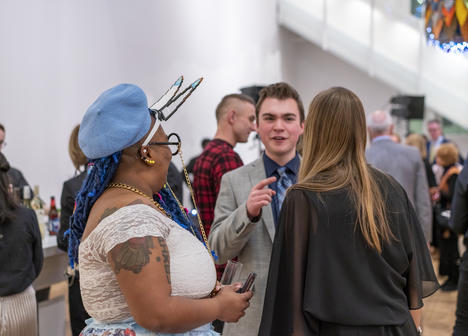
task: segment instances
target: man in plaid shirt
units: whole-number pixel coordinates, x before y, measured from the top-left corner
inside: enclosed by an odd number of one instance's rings
[[[214,209],[221,182],[221,177],[226,173],[243,165],[241,158],[232,148],[238,143],[246,143],[251,132],[255,130],[255,107],[253,99],[248,96],[241,94],[229,94],[223,98],[216,108],[217,130],[213,139],[207,144],[202,153],[198,158],[195,164],[193,172],[194,179],[193,188],[201,219],[207,234],[209,233],[214,216]],[[223,272],[218,267],[218,280]]]

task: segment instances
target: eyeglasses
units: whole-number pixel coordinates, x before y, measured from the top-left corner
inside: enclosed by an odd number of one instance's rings
[[[172,133],[168,135],[168,142],[150,142],[146,145],[168,145],[170,149],[173,156],[177,155],[179,153],[181,145],[181,141],[179,135],[175,133]]]
[[[199,85],[202,82],[203,78],[199,78],[178,94],[177,94],[183,82],[183,76],[180,76],[176,81],[162,97],[155,103],[149,108],[150,113],[155,117],[156,121],[152,129],[143,143],[142,146],[146,146],[154,135],[154,134],[162,121],[167,121],[179,108],[188,98]],[[182,96],[183,98],[177,105],[173,110],[166,115],[162,111],[181,98]]]

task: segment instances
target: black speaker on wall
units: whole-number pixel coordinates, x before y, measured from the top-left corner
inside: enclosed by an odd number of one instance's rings
[[[241,93],[246,95],[250,97],[257,103],[257,102],[259,98],[259,92],[266,86],[248,86],[250,87],[245,87],[240,89]]]
[[[424,119],[425,96],[417,96],[399,95],[391,98],[390,102],[392,105],[391,114],[395,116],[407,119]]]

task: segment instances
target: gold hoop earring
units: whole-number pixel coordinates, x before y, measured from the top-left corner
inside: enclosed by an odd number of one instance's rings
[[[145,163],[146,164],[150,166],[154,165],[155,164],[155,160],[153,160],[148,158],[144,158],[143,160]]]

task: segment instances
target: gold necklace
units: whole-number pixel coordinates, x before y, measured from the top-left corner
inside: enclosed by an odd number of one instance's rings
[[[181,146],[179,144],[179,154],[181,161],[184,174],[190,193],[193,204],[197,212],[197,217],[201,233],[207,249],[210,254],[214,260],[218,258],[212,253],[212,251],[208,243],[207,237],[203,226],[195,199],[193,190],[184,161],[183,159]],[[177,198],[171,190],[172,193],[181,208],[181,210],[183,209],[181,204],[180,203]]]
[[[154,201],[154,199],[150,196],[138,189],[132,186],[122,183],[110,183],[107,188],[118,188],[128,190],[145,197],[151,201],[163,214],[169,218],[171,218],[171,217],[162,207],[158,202]]]
[[[190,223],[191,221],[188,216],[184,208],[168,183],[166,183],[166,185],[170,191],[172,195],[176,201],[181,211],[188,222]],[[207,249],[211,256],[211,253],[204,229],[200,219],[197,215],[198,221],[202,235],[204,241]],[[196,233],[194,231],[192,226],[190,224],[190,228],[192,233],[195,237],[197,237]],[[197,209],[197,213],[198,215],[198,211]]]

